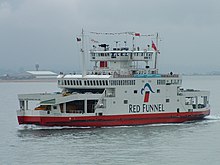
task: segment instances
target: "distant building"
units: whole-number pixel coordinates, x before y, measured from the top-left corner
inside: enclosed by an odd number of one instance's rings
[[[58,74],[51,71],[25,71],[35,77],[37,79],[53,79],[57,78]]]

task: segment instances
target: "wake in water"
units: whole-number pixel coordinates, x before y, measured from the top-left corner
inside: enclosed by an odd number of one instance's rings
[[[220,115],[211,115],[206,117],[205,118],[205,119],[210,120],[215,120],[213,121],[217,120],[220,120]]]
[[[50,126],[52,127],[48,126],[42,126],[31,124],[29,125],[20,125],[18,126],[18,130],[54,130],[69,129],[84,129],[93,128],[91,127],[79,127],[63,126]]]

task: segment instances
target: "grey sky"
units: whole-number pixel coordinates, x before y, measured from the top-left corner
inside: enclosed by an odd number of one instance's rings
[[[159,57],[159,64],[162,72],[172,71],[181,72],[201,72],[220,71],[220,55],[219,51],[220,41],[220,9],[220,0],[206,0],[202,1],[198,0],[113,0],[23,0],[0,0],[0,69],[10,69],[17,70],[21,68],[28,70],[34,69],[34,65],[38,63],[41,69],[61,70],[79,70],[80,66],[78,49],[74,36],[80,34],[81,28],[92,31],[109,32],[135,31],[143,33],[153,33],[158,32],[161,36],[162,40],[160,44],[161,55]]]

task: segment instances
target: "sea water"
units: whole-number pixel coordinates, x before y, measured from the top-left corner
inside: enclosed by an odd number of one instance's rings
[[[32,125],[19,126],[17,122],[16,111],[19,107],[17,98],[17,94],[21,93],[44,92],[50,92],[59,91],[55,82],[0,82],[0,164],[20,164],[24,165],[35,164],[81,164],[86,165],[90,164],[99,165],[111,164],[124,165],[132,165],[136,164],[151,165],[165,164],[170,165],[183,165],[187,164],[198,165],[220,165],[220,94],[220,76],[183,76],[183,86],[189,88],[202,89],[211,91],[210,101],[211,107],[211,115],[204,120],[200,121],[175,124],[157,124],[142,126],[106,127],[102,128],[85,128],[63,127],[44,127]]]

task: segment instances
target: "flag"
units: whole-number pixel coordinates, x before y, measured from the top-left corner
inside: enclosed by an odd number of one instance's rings
[[[155,50],[153,51],[157,51],[157,48],[153,41],[152,42],[152,48]]]
[[[135,36],[140,36],[142,34],[138,33],[134,33]]]
[[[81,38],[77,38],[79,37],[76,38],[77,42],[80,42],[81,40]]]

